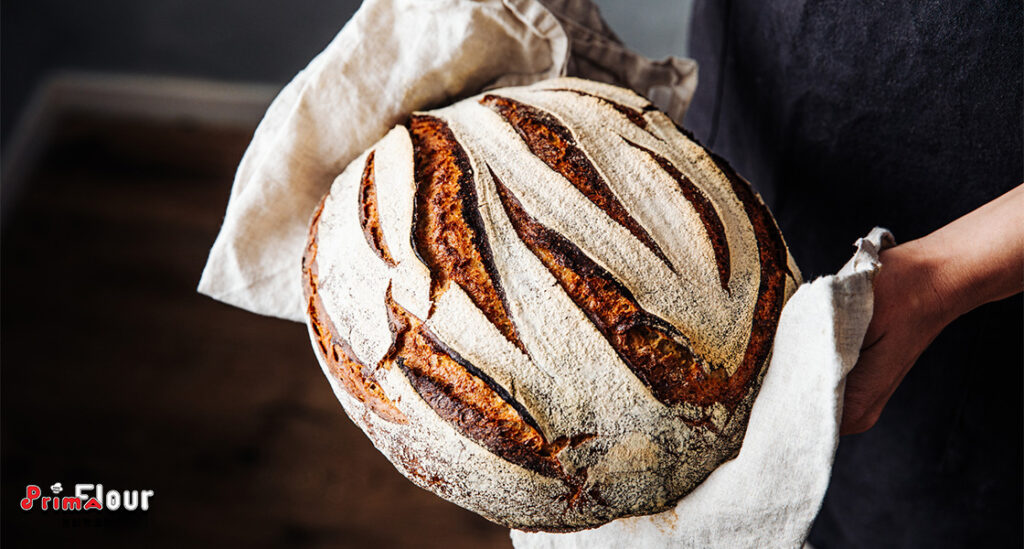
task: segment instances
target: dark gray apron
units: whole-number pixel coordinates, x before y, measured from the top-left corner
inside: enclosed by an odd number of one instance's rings
[[[1022,183],[1022,27],[1021,2],[853,2],[732,0],[697,2],[692,24],[691,52],[700,64],[700,84],[685,123],[696,137],[725,158],[760,191],[771,206],[805,278],[836,271],[852,252],[851,243],[876,224],[890,228],[901,242],[920,237]],[[1022,547],[1022,472],[1023,306],[1020,296],[980,308],[953,323],[922,356],[893,397],[876,426],[867,433],[842,438],[830,487],[810,540],[818,547]]]

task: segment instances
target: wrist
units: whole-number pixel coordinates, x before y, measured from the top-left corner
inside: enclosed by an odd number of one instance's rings
[[[973,245],[960,239],[951,238],[941,230],[906,244],[903,251],[923,276],[916,282],[921,285],[920,291],[929,293],[931,312],[944,326],[958,317],[983,304],[1000,298],[995,282],[995,277],[1000,271],[999,266],[985,260],[984,244]]]
[[[907,247],[916,252],[931,265],[931,281],[946,310],[947,322],[983,304],[1002,299],[1024,290],[1024,185],[1020,185],[996,199],[924,237],[908,243]]]
[[[956,265],[954,258],[947,257],[945,250],[936,250],[924,239],[917,239],[883,251],[880,255],[882,270],[879,275],[887,278],[882,289],[876,280],[876,299],[883,299],[902,304],[906,317],[917,319],[922,325],[939,330],[968,309],[969,296],[964,295],[965,289],[971,287],[964,275]],[[878,295],[878,290],[882,290],[887,295]]]

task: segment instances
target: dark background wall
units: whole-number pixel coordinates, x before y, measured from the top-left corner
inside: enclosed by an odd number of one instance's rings
[[[96,0],[85,2],[70,0],[12,0],[0,4],[2,71],[2,135],[6,140],[33,90],[53,70],[72,69],[188,76],[227,80],[285,83],[331,40],[360,4],[357,0],[296,0],[269,2],[242,2],[226,0]]]
[[[225,80],[285,83],[330,41],[361,3],[357,0],[232,1],[228,0],[8,0],[0,4],[2,72],[3,92],[0,101],[0,137],[7,139],[32,91],[54,70],[69,69],[189,76]],[[691,0],[650,0],[640,3],[623,0],[599,0],[605,17],[627,44],[652,57],[686,54]]]

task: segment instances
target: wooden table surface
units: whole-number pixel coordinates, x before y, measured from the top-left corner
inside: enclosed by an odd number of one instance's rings
[[[60,129],[2,224],[2,344],[0,350],[2,365],[2,540],[4,548],[66,546],[95,547],[510,547],[508,531],[418,488],[401,476],[346,417],[319,368],[302,325],[247,313],[195,293],[195,287],[224,213],[233,172],[252,132],[245,130],[72,117],[61,121]],[[106,489],[155,490],[149,511],[22,512],[17,505],[28,484],[38,484],[48,496],[50,484],[60,481],[69,495],[77,483],[103,484]]]

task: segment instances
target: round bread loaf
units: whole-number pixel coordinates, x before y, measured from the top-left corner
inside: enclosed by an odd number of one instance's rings
[[[568,531],[594,527],[616,518],[665,510],[703,481],[719,464],[737,455],[768,360],[782,307],[801,280],[777,226],[758,196],[728,166],[695,143],[644,98],[618,87],[565,77],[524,87],[494,90],[438,110],[416,114],[351,163],[335,181],[312,220],[303,266],[309,331],[318,359],[348,415],[403,474],[420,486],[503,525],[524,530]]]

